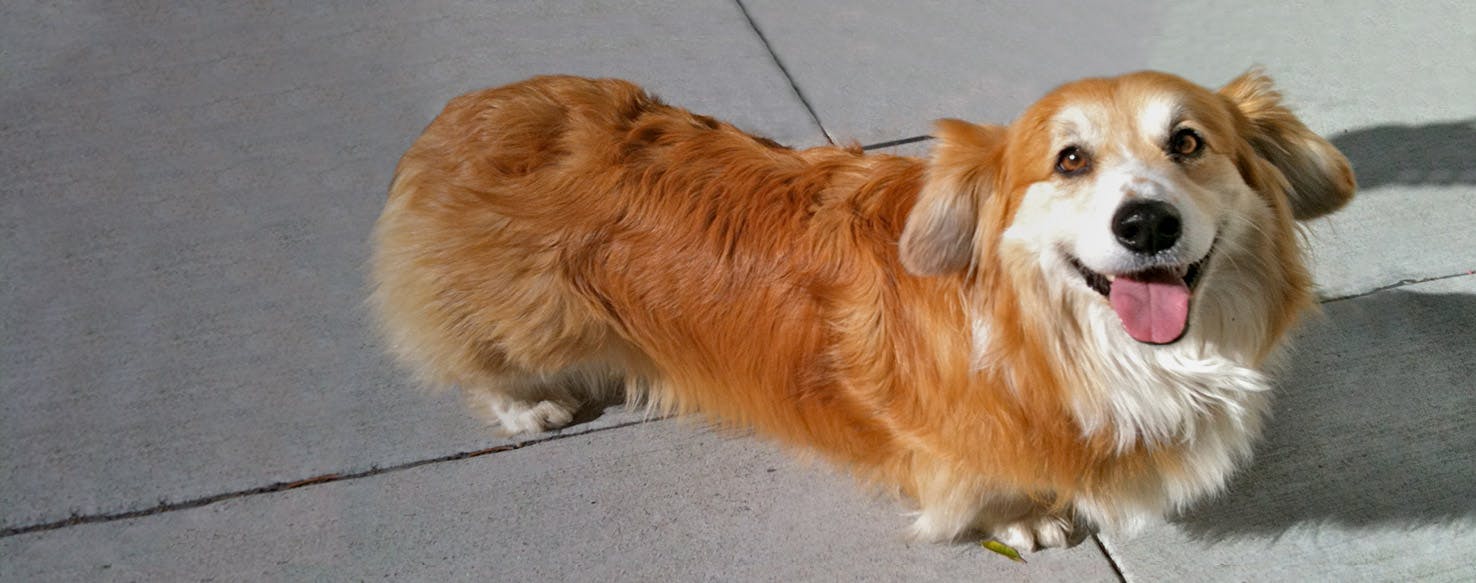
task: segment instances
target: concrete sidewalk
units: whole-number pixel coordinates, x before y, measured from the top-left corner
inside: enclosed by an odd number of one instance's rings
[[[1476,162],[1476,4],[1344,2],[1337,10],[1191,1],[1019,7],[956,1],[922,3],[699,0],[631,3],[432,0],[300,6],[18,2],[0,6],[0,519],[0,580],[352,579],[593,580],[1473,580],[1476,568]],[[835,141],[880,144],[924,136],[938,116],[1004,123],[1051,86],[1074,78],[1156,67],[1214,86],[1254,64],[1266,65],[1303,119],[1349,154],[1364,188],[1352,206],[1309,230],[1326,314],[1301,332],[1265,444],[1228,496],[1130,541],[1107,534],[1070,550],[1033,554],[1020,566],[971,546],[916,545],[902,541],[902,505],[866,494],[831,468],[798,463],[766,442],[612,408],[555,434],[503,440],[469,417],[452,396],[419,394],[379,353],[362,308],[366,241],[396,159],[450,96],[547,72],[631,78],[673,102],[799,147]],[[885,149],[922,156],[927,140]]]

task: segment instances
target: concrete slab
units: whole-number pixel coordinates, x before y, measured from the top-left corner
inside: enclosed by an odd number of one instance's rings
[[[983,122],[1005,123],[1051,87],[1076,78],[1125,72],[1146,67],[1154,36],[1161,33],[1156,2],[1137,0],[1107,4],[1055,3],[1049,9],[1024,3],[947,0],[924,5],[868,0],[840,4],[778,0],[742,0],[751,15],[836,142],[857,141],[866,144],[927,134],[935,118],[956,117]]]
[[[1385,186],[1366,189],[1346,208],[1336,214],[1308,223],[1307,234],[1314,275],[1322,298],[1346,297],[1403,281],[1416,281],[1476,271],[1476,223],[1476,179],[1470,185],[1429,186],[1423,187]]]
[[[1295,353],[1280,382],[1271,423],[1253,465],[1233,483],[1230,493],[1175,522],[1128,541],[1110,535],[1103,539],[1130,581],[1210,580],[1239,581],[1469,581],[1476,577],[1472,554],[1476,544],[1476,370],[1476,276],[1463,276],[1326,304],[1326,318],[1301,332]]]
[[[0,11],[0,112],[0,272],[0,327],[8,341],[0,344],[0,530],[98,513],[113,513],[337,472],[350,472],[505,444],[464,416],[453,399],[426,399],[388,367],[365,328],[362,271],[368,234],[398,156],[447,99],[458,93],[542,73],[630,76],[678,102],[785,141],[811,145],[825,141],[737,7],[723,0],[624,4],[436,1],[413,3],[175,6],[144,10],[108,2],[8,3]]]
[[[80,526],[0,540],[0,580],[180,580],[184,579],[355,580],[386,577],[400,580],[831,581],[948,581],[971,580],[1046,581],[1117,581],[1110,565],[1091,541],[1070,550],[1029,555],[1029,564],[1019,565],[978,547],[907,543],[900,537],[907,520],[896,502],[863,494],[851,480],[826,470],[793,462],[774,447],[750,438],[714,434],[671,419],[579,436],[471,459],[223,502],[200,508],[102,524]]]
[[[1476,6],[1465,4],[1398,5],[1368,0],[1340,5],[1338,11],[1315,5],[1222,3],[1203,0],[1170,3],[1153,1],[1054,4],[1048,11],[1031,6],[949,0],[924,7],[871,0],[836,6],[774,0],[743,0],[748,10],[827,129],[838,139],[872,143],[926,134],[934,117],[955,117],[1003,124],[1056,84],[1087,76],[1110,75],[1143,68],[1163,69],[1215,87],[1255,64],[1266,65],[1314,129],[1334,133],[1386,125],[1459,121],[1475,117],[1466,94],[1476,76],[1476,46],[1466,41],[1468,24],[1476,19]]]

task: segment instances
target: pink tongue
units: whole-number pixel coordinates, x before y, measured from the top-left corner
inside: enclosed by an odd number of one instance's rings
[[[1111,284],[1109,296],[1110,304],[1119,317],[1130,336],[1141,342],[1157,344],[1171,343],[1183,335],[1187,325],[1190,292],[1181,277],[1165,272],[1150,272],[1131,276],[1118,276]]]

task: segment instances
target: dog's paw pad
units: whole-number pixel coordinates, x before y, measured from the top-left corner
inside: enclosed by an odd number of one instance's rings
[[[948,542],[958,540],[968,529],[968,521],[959,516],[953,516],[943,513],[930,513],[925,511],[920,513],[908,529],[907,534],[910,539],[922,542]]]
[[[1051,548],[1065,548],[1073,546],[1081,541],[1084,529],[1079,528],[1069,520],[1054,516],[1039,516],[1025,519],[1009,524],[997,530],[993,535],[996,540],[1022,551],[1033,551]]]
[[[499,406],[494,408],[495,415],[503,430],[510,435],[538,433],[558,429],[568,425],[573,421],[575,407],[554,401],[541,401],[534,403],[518,401]]]

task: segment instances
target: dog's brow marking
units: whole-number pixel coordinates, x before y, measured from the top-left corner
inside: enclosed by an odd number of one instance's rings
[[[1101,138],[1097,124],[1092,123],[1093,113],[1083,106],[1077,105],[1063,107],[1052,119],[1052,125],[1063,133],[1056,137],[1064,141],[1075,141],[1084,145],[1093,145],[1101,143]]]
[[[1148,99],[1139,112],[1138,121],[1138,130],[1140,134],[1152,141],[1160,141],[1166,138],[1172,126],[1181,115],[1181,110],[1177,99],[1166,96],[1155,96]]]
[[[1075,141],[1078,137],[1079,132],[1076,124],[1069,120],[1054,118],[1051,124],[1053,128],[1052,137],[1059,143],[1063,143]]]

